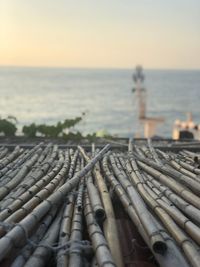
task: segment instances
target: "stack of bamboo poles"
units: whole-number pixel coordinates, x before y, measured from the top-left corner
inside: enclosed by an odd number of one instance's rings
[[[123,153],[119,150],[111,151],[109,144],[100,151],[95,150],[94,146],[87,152],[80,146],[76,150],[68,149],[61,149],[57,146],[52,144],[40,144],[30,149],[23,149],[17,146],[12,152],[4,147],[0,147],[0,266],[22,267],[64,266],[107,266],[129,266],[122,252],[120,238],[116,216],[118,210],[112,206],[117,201],[144,240],[156,261],[155,266],[167,267],[178,266],[187,267],[192,266],[196,267],[200,266],[200,176],[199,162],[200,154],[185,150],[175,153],[156,150],[149,139],[144,146],[136,146],[130,142],[129,150]]]

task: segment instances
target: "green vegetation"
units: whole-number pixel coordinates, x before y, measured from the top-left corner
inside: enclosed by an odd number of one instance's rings
[[[6,136],[10,137],[15,136],[15,134],[17,130],[16,123],[17,121],[15,117],[10,116],[8,117],[6,118],[8,119],[4,119],[0,118],[0,131],[1,135],[2,133]]]
[[[49,125],[43,124],[37,125],[34,123],[31,124],[27,126],[24,126],[22,130],[25,136],[30,137],[34,137],[38,134],[39,134],[45,137],[57,138],[58,137],[64,137],[66,129],[67,130],[68,130],[73,127],[77,124],[82,120],[82,117],[77,117],[74,119],[67,119],[63,122],[60,122],[60,121],[55,125]]]
[[[82,121],[83,117],[85,114],[83,112],[82,117],[77,117],[73,119],[67,119],[62,122],[61,120],[54,125],[38,124],[32,123],[29,125],[24,125],[22,129],[22,132],[25,137],[29,138],[33,138],[39,136],[51,138],[57,138],[59,137],[65,139],[65,140],[80,141],[83,139],[86,139],[92,142],[96,140],[97,138],[102,137],[111,139],[112,137],[104,131],[100,131],[96,133],[89,134],[85,136],[83,136],[81,132],[77,131],[74,130],[74,128],[78,123]],[[13,137],[16,135],[17,129],[17,125],[16,127],[17,122],[16,118],[11,116],[4,119],[0,119],[0,134],[2,134],[7,137]]]

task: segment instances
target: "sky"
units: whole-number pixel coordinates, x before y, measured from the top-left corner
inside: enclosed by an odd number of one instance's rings
[[[131,68],[137,64],[141,64],[146,68],[183,69],[200,69],[200,0],[78,0],[0,0],[0,65],[29,66],[41,66],[101,68]]]

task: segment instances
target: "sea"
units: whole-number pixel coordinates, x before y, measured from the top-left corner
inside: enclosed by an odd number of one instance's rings
[[[63,120],[73,118],[84,115],[82,121],[75,127],[74,131],[79,130],[85,134],[99,131],[121,137],[143,136],[143,128],[138,119],[138,99],[136,94],[131,91],[134,86],[133,78],[134,68],[130,69],[80,69],[60,68],[14,67],[0,67],[0,114],[1,118],[5,118],[11,115],[17,118],[18,133],[19,135],[23,125],[28,125],[34,122],[38,124],[43,123],[51,125]],[[145,78],[144,85],[147,91],[147,115],[151,117],[162,117],[166,120],[157,127],[156,135],[171,138],[173,124],[176,119],[185,120],[187,112],[192,112],[194,121],[200,125],[200,70],[156,70],[144,69]]]

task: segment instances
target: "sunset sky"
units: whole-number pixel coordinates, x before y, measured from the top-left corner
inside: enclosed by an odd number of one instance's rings
[[[0,0],[0,65],[37,66],[89,67],[104,67],[129,68],[140,62],[146,68],[168,68],[191,69],[200,69],[200,0],[79,0]]]

